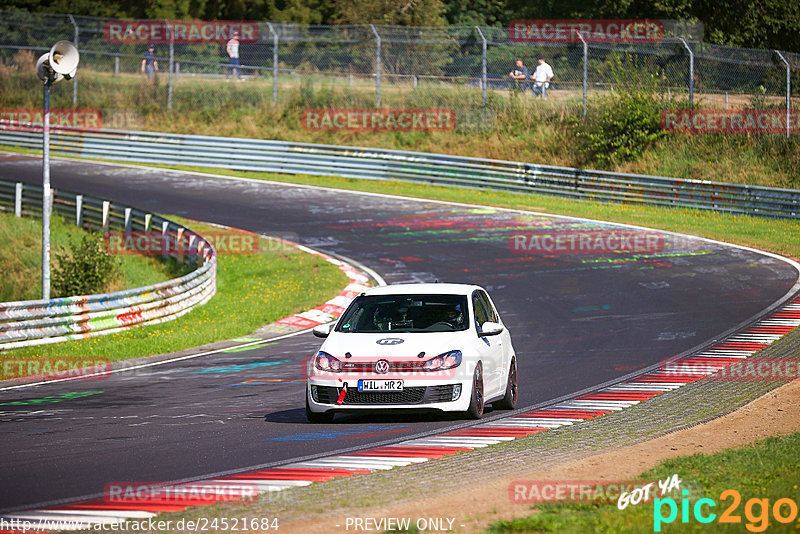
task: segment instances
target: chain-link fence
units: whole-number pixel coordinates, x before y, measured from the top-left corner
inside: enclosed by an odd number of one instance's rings
[[[0,21],[0,76],[6,89],[0,90],[2,107],[33,105],[38,81],[31,75],[36,58],[58,39],[74,41],[82,53],[79,74],[69,91],[59,90],[53,96],[53,107],[103,109],[104,128],[146,128],[139,118],[156,109],[172,112],[232,109],[231,120],[241,120],[237,110],[270,106],[309,108],[444,108],[455,110],[461,120],[467,115],[504,108],[521,98],[547,98],[549,106],[574,106],[586,113],[594,95],[622,92],[635,85],[651,87],[665,95],[666,106],[738,109],[757,106],[793,110],[792,96],[800,71],[800,53],[725,47],[666,35],[657,42],[609,44],[572,39],[567,42],[522,42],[512,39],[507,28],[477,27],[314,26],[261,22],[117,21],[110,19],[64,15],[45,15],[5,11]],[[541,55],[555,72],[545,91],[535,91],[534,80],[516,81],[508,75],[519,57],[532,74]],[[235,29],[241,31],[238,65],[232,64],[227,43]],[[154,45],[154,61],[144,59],[149,43]]]

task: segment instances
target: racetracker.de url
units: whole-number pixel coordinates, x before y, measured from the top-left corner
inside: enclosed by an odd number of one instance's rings
[[[38,520],[28,520],[5,518],[0,518],[0,531],[30,532],[39,531],[100,531],[98,530],[121,532],[129,531],[172,532],[246,532],[278,530],[279,526],[278,518],[234,517],[222,517],[206,518],[202,517],[195,519],[165,520],[146,519],[136,520],[122,520],[117,522],[87,523],[83,521],[57,520],[44,519]]]

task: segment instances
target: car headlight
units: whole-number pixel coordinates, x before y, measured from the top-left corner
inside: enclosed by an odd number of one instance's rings
[[[320,350],[315,356],[314,363],[315,368],[322,371],[340,372],[342,369],[342,365],[341,361],[327,353]]]
[[[425,362],[422,368],[426,371],[437,371],[450,369],[458,366],[462,360],[462,352],[459,350],[453,350],[437,356]]]

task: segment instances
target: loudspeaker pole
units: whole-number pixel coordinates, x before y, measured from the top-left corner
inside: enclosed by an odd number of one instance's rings
[[[50,175],[50,129],[49,124],[50,102],[50,86],[52,82],[48,79],[43,85],[43,168],[42,175],[43,189],[42,220],[42,300],[50,300],[50,251],[50,208],[51,204]]]

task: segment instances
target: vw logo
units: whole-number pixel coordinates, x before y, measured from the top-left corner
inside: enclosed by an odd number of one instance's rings
[[[387,360],[383,359],[382,360],[378,360],[375,365],[375,369],[376,373],[381,374],[385,374],[388,372],[389,368],[389,363]]]
[[[404,342],[404,339],[398,338],[383,338],[376,341],[377,345],[396,345],[400,344]]]

